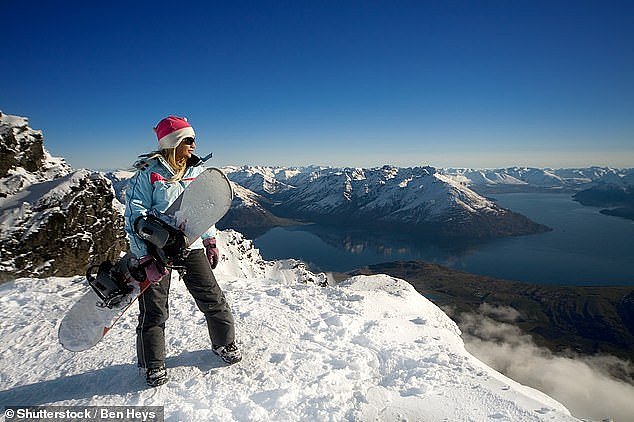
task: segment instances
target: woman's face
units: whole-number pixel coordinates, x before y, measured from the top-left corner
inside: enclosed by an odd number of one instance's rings
[[[175,153],[177,161],[183,158],[189,159],[192,155],[195,149],[195,142],[194,138],[184,138],[180,143],[176,149]]]

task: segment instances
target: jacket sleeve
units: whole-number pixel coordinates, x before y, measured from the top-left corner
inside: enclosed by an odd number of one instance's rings
[[[201,237],[203,240],[208,238],[212,238],[216,237],[217,230],[214,223],[214,225],[210,226],[212,227],[206,231]]]
[[[148,254],[146,243],[134,232],[134,223],[138,217],[149,214],[152,207],[152,187],[149,177],[149,172],[140,169],[129,181],[126,191],[126,206],[124,215],[125,223],[125,230],[127,234],[130,246],[130,250],[135,256],[139,258]]]

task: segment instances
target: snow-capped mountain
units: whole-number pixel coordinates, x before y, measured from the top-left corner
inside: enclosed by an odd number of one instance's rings
[[[134,312],[128,312],[118,326],[94,348],[76,355],[61,348],[57,341],[57,327],[66,310],[86,291],[81,278],[23,278],[0,285],[4,319],[0,327],[0,405],[119,405],[164,406],[165,420],[199,421],[216,420],[236,421],[377,420],[454,420],[576,421],[561,403],[534,389],[523,386],[490,368],[466,351],[455,322],[403,280],[383,275],[353,277],[337,285],[320,287],[321,274],[312,274],[295,261],[265,262],[251,243],[235,232],[224,231],[217,236],[223,257],[215,273],[235,314],[238,342],[245,356],[241,363],[226,368],[212,353],[202,315],[174,271],[170,299],[170,318],[166,326],[169,383],[155,389],[148,389],[135,364],[134,331],[138,319]]]
[[[502,208],[467,187],[467,180],[459,181],[460,176],[448,176],[431,167],[400,168],[391,166],[368,169],[359,168],[301,167],[228,166],[221,168],[233,183],[235,198],[231,210],[217,225],[221,228],[235,228],[253,237],[271,227],[293,223],[289,219],[386,230],[419,231],[446,236],[473,237],[492,237],[535,233],[549,229],[521,215]],[[115,188],[124,186],[122,177],[130,176],[124,172],[108,174]]]
[[[453,168],[441,169],[440,172],[460,182],[477,190],[484,188],[487,192],[491,189],[520,191],[534,189],[566,189],[577,190],[584,189],[597,184],[631,185],[634,181],[634,169],[615,169],[607,167],[593,167],[577,169],[561,169],[518,167],[510,167],[498,169],[459,169]]]
[[[224,172],[231,175],[231,180],[239,185],[260,195],[272,195],[294,189],[292,179],[306,172],[300,169],[290,168],[254,166],[244,166],[242,167],[228,166],[223,168]]]
[[[100,174],[87,170],[73,170],[60,158],[53,157],[44,149],[42,132],[28,128],[28,119],[0,113],[0,210],[0,281],[21,276],[47,276],[51,275],[68,276],[83,273],[88,265],[108,258],[112,259],[128,247],[122,232],[123,222],[110,182]]]
[[[266,208],[280,216],[330,224],[354,226],[390,230],[424,231],[453,236],[486,237],[525,234],[546,230],[546,228],[529,220],[525,217],[502,208],[471,190],[453,177],[449,177],[430,167],[401,168],[391,166],[369,169],[355,168],[320,168],[312,167],[294,169],[258,167],[224,168],[230,179],[268,198],[274,204]]]
[[[560,190],[581,190],[589,186],[599,186],[607,183],[626,187],[634,178],[634,169],[620,170],[602,167],[594,167],[583,169],[542,169],[522,167],[513,167],[502,169],[438,169],[431,167],[402,168],[390,166],[367,169],[359,168],[236,166],[229,166],[221,168],[233,183],[236,196],[231,212],[218,225],[223,228],[234,227],[253,237],[273,226],[288,224],[290,219],[385,230],[421,231],[443,235],[469,237],[491,237],[534,233],[548,229],[522,216],[502,208],[479,194],[503,191]],[[111,177],[115,186],[124,184],[119,178]]]

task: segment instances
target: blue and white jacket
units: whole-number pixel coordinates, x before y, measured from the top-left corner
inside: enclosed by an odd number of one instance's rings
[[[205,170],[200,158],[193,156],[188,160],[185,173],[181,181],[171,182],[167,181],[175,175],[172,169],[162,156],[146,160],[129,181],[126,191],[125,228],[130,245],[130,251],[139,258],[148,254],[147,246],[144,242],[134,231],[133,224],[139,216],[151,214],[161,217],[167,209],[179,196],[184,190],[187,185]],[[204,248],[202,241],[206,238],[215,237],[217,229],[213,226],[191,245],[188,249],[200,249]]]

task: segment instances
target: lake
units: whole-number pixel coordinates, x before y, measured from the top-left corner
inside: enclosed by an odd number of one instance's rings
[[[543,284],[599,285],[634,285],[634,221],[599,214],[600,208],[584,206],[572,200],[570,194],[548,193],[512,193],[491,195],[499,205],[525,215],[535,221],[551,227],[553,231],[534,235],[506,238],[477,243],[458,243],[392,233],[376,233],[360,230],[349,230],[318,225],[306,225],[274,228],[254,240],[264,259],[296,258],[304,261],[317,271],[349,271],[366,265],[397,260],[422,260],[473,273],[507,279]]]

